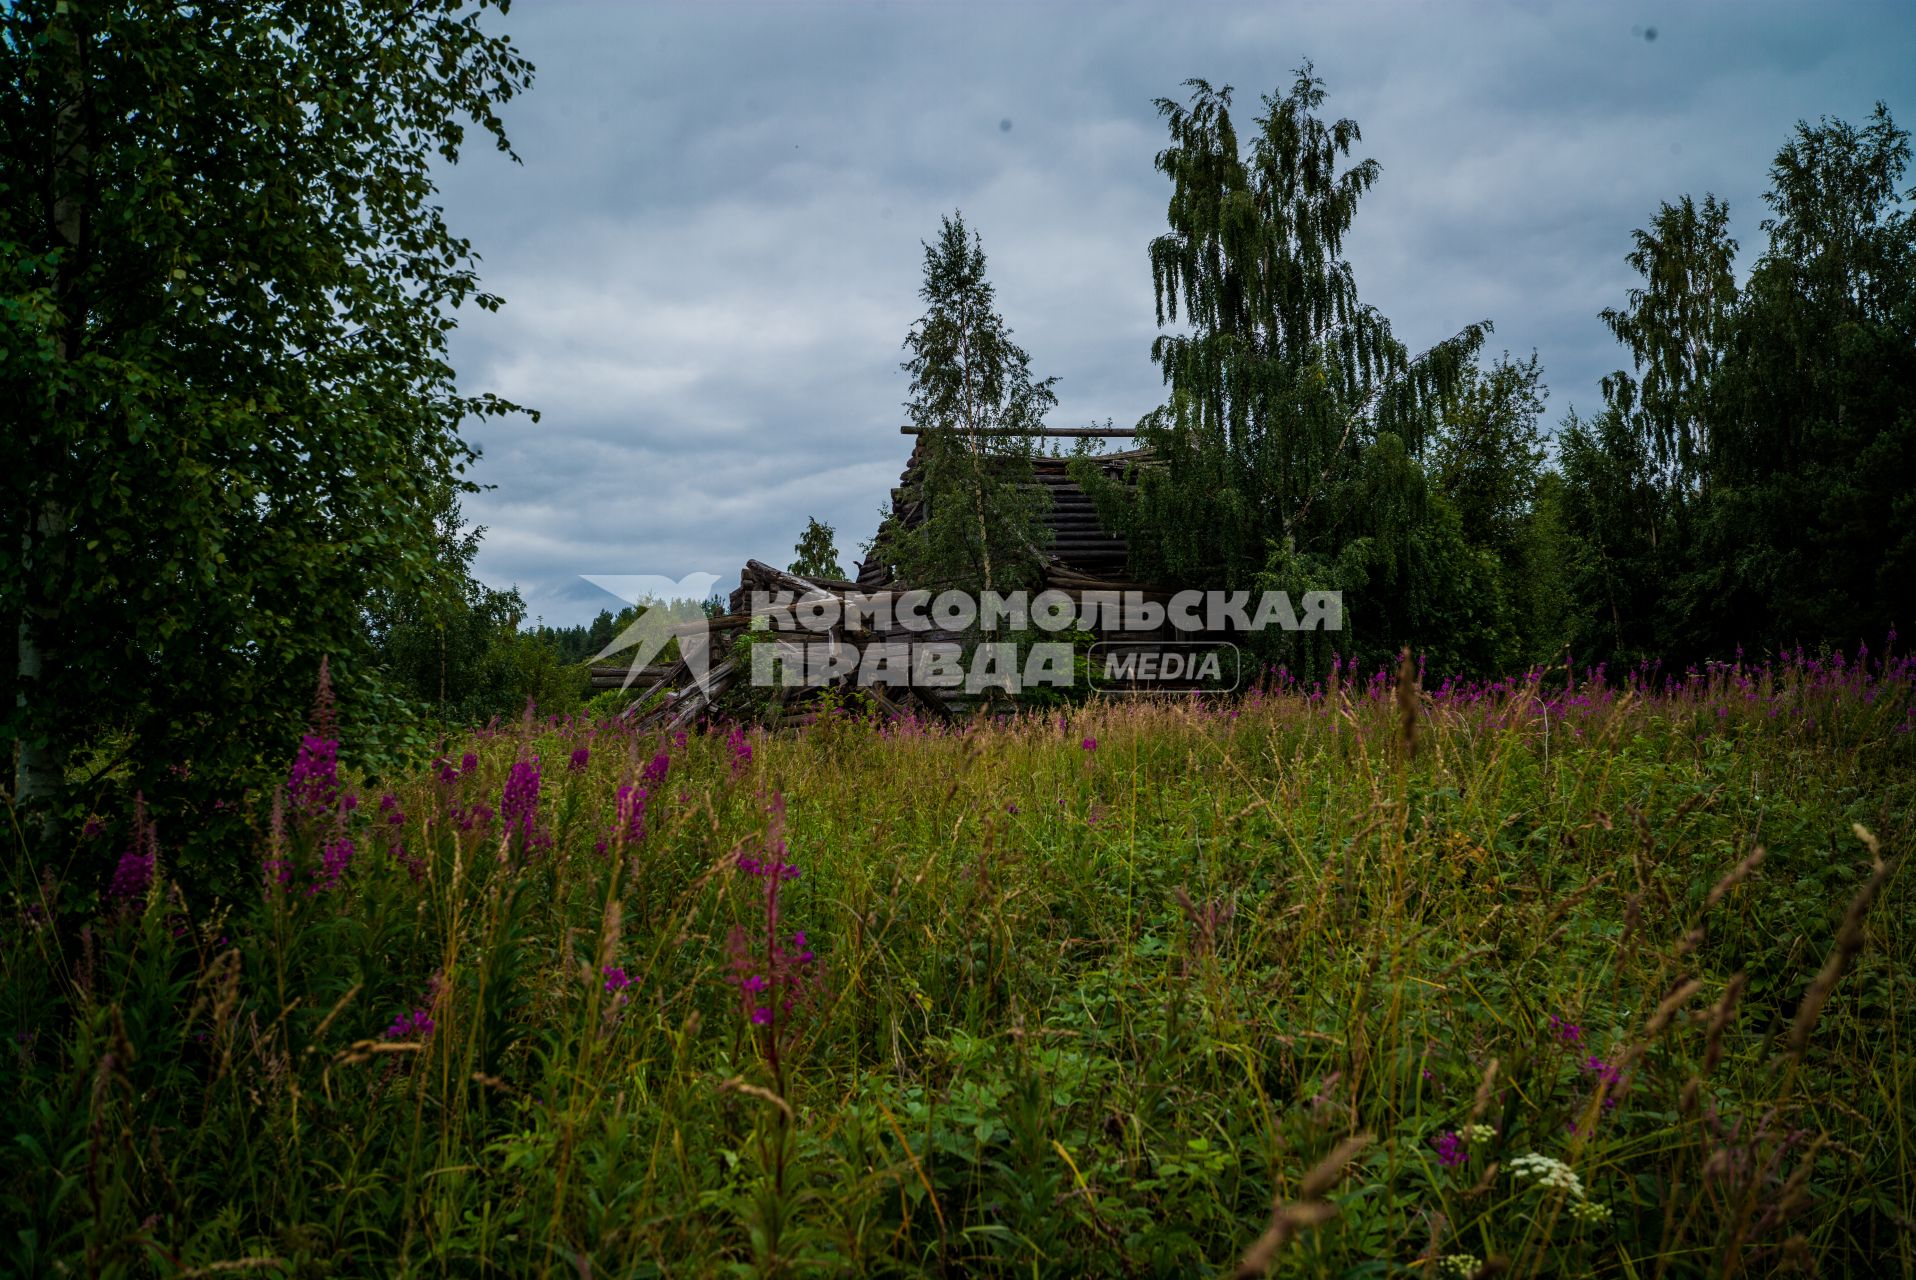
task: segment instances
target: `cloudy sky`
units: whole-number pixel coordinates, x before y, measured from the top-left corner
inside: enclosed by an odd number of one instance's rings
[[[477,571],[492,586],[517,585],[546,622],[580,622],[617,601],[581,580],[585,574],[734,575],[748,555],[784,564],[808,515],[834,524],[849,568],[903,464],[901,342],[918,312],[923,240],[956,208],[981,234],[1002,311],[1040,374],[1060,377],[1054,426],[1134,422],[1162,396],[1148,347],[1156,330],[1146,245],[1163,227],[1167,184],[1151,165],[1166,136],[1152,103],[1194,76],[1235,86],[1243,135],[1261,94],[1282,90],[1305,57],[1328,84],[1327,113],[1353,117],[1383,171],[1346,242],[1361,292],[1416,350],[1481,317],[1496,324],[1489,349],[1541,353],[1553,417],[1598,403],[1597,379],[1624,358],[1596,317],[1632,284],[1622,257],[1661,199],[1712,192],[1728,200],[1745,270],[1759,248],[1768,162],[1800,118],[1861,119],[1880,98],[1906,128],[1916,124],[1916,4],[1900,3],[1264,3],[635,3],[630,0],[522,0],[502,25],[538,68],[535,88],[504,111],[521,166],[476,148],[441,180],[449,221],[480,250],[486,287],[508,299],[501,313],[466,312],[453,349],[462,384],[539,408],[542,419],[483,422],[472,436],[484,451],[468,513],[488,529]]]

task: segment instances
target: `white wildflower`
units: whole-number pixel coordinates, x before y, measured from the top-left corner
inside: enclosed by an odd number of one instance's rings
[[[1480,1261],[1473,1255],[1465,1253],[1445,1255],[1439,1262],[1438,1267],[1440,1273],[1446,1276],[1465,1277],[1473,1276],[1480,1268]]]
[[[1585,1200],[1572,1205],[1569,1211],[1572,1217],[1578,1220],[1592,1223],[1607,1221],[1612,1217],[1612,1211],[1608,1206],[1594,1201]]]
[[[1479,1143],[1488,1141],[1496,1136],[1496,1129],[1491,1125],[1479,1123],[1467,1126],[1463,1133],[1468,1143]]]
[[[1583,1200],[1584,1191],[1579,1178],[1568,1164],[1555,1158],[1533,1152],[1512,1161],[1511,1172],[1519,1178],[1535,1177],[1540,1187],[1565,1190],[1572,1199]]]

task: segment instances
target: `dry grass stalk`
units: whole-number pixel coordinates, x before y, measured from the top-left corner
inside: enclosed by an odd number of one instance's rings
[[[1398,666],[1395,699],[1398,716],[1400,742],[1405,760],[1414,759],[1417,751],[1420,701],[1416,666],[1407,645],[1402,649]]]
[[[1619,1076],[1642,1055],[1667,1027],[1677,1011],[1702,988],[1702,983],[1693,977],[1681,980],[1659,1003],[1646,1023],[1643,1033],[1627,1045],[1616,1064]],[[1620,1095],[1620,1089],[1612,1092]]]
[[[1765,856],[1766,850],[1759,845],[1716,884],[1707,896],[1704,907],[1705,912],[1711,909],[1760,865]]]
[[[1337,1208],[1320,1198],[1343,1177],[1350,1163],[1372,1140],[1371,1134],[1363,1133],[1346,1139],[1306,1174],[1299,1187],[1297,1199],[1290,1203],[1274,1200],[1270,1224],[1245,1253],[1235,1273],[1239,1280],[1251,1280],[1264,1274],[1280,1248],[1299,1231],[1319,1225],[1335,1216]]]
[[[616,960],[622,931],[622,902],[617,896],[610,896],[605,906],[597,965],[598,971],[602,973]],[[589,981],[597,975],[588,975]]]
[[[1747,974],[1739,973],[1732,977],[1719,1001],[1712,1007],[1706,1034],[1705,1055],[1701,1073],[1708,1075],[1720,1061],[1722,1053],[1722,1040],[1736,1005],[1748,983]]]
[[[1501,1168],[1501,1161],[1491,1161],[1477,1183],[1465,1192],[1465,1198],[1474,1199],[1490,1191],[1495,1184],[1496,1175]]]
[[[1475,1094],[1467,1123],[1472,1124],[1477,1122],[1488,1106],[1500,1064],[1499,1059],[1493,1057],[1487,1064],[1484,1074]]]
[[[772,1103],[782,1111],[788,1121],[795,1122],[795,1113],[787,1101],[772,1090],[746,1082],[742,1077],[733,1077],[719,1082],[718,1091],[742,1094]]]
[[[1787,1054],[1793,1060],[1800,1060],[1811,1032],[1835,986],[1850,962],[1863,946],[1865,921],[1874,899],[1894,870],[1898,860],[1883,860],[1876,837],[1860,824],[1855,824],[1852,830],[1871,852],[1874,864],[1872,874],[1849,904],[1830,953],[1799,1007],[1788,1037]]]
[[[256,1257],[215,1262],[179,1273],[181,1280],[209,1275],[268,1269],[285,1269],[288,1265],[287,1260],[276,1257]]]

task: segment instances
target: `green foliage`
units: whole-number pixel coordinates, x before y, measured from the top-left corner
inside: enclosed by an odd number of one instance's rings
[[[1338,172],[1361,132],[1352,120],[1321,120],[1324,86],[1306,64],[1285,96],[1266,99],[1247,153],[1241,148],[1230,113],[1231,92],[1194,79],[1190,104],[1158,101],[1172,138],[1156,164],[1171,182],[1170,229],[1150,246],[1159,324],[1183,320],[1190,332],[1160,335],[1152,351],[1170,390],[1169,403],[1139,424],[1158,459],[1138,473],[1135,504],[1117,508],[1142,572],[1209,585],[1243,585],[1263,567],[1273,543],[1326,552],[1324,529],[1336,519],[1321,502],[1327,489],[1352,473],[1367,447],[1383,435],[1395,435],[1416,452],[1423,448],[1435,403],[1453,390],[1488,325],[1476,325],[1413,361],[1381,315],[1362,303],[1341,249],[1362,195],[1376,182],[1380,168],[1368,159]]]
[[[1569,538],[1569,591],[1575,603],[1567,639],[1573,653],[1585,661],[1606,661],[1629,665],[1662,657],[1661,641],[1670,628],[1662,614],[1662,584],[1670,579],[1678,563],[1671,535],[1671,495],[1657,484],[1649,452],[1618,412],[1610,410],[1590,422],[1568,414],[1558,437],[1564,488],[1564,519]]]
[[[1602,389],[1607,405],[1624,419],[1645,448],[1659,486],[1680,499],[1699,486],[1711,444],[1706,399],[1738,298],[1733,271],[1737,243],[1727,235],[1729,208],[1709,195],[1700,208],[1686,195],[1675,204],[1662,204],[1649,229],[1633,232],[1636,246],[1625,260],[1645,281],[1629,291],[1626,310],[1606,309],[1601,318],[1631,353],[1635,374],[1619,371],[1604,379]]]
[[[1627,260],[1646,278],[1625,311],[1604,316],[1630,349],[1642,382],[1621,372],[1605,382],[1609,411],[1595,423],[1572,422],[1563,434],[1575,643],[1586,656],[1628,659],[1653,653],[1681,660],[1748,650],[1850,645],[1916,616],[1916,505],[1916,221],[1903,182],[1909,141],[1881,105],[1861,129],[1838,120],[1799,126],[1772,165],[1766,249],[1740,292],[1730,280],[1726,209],[1715,200],[1664,205]]]
[[[1442,413],[1425,468],[1435,488],[1455,510],[1471,543],[1509,561],[1523,538],[1546,459],[1539,428],[1546,391],[1542,384],[1540,363],[1534,353],[1527,361],[1513,361],[1507,353],[1487,371],[1468,367],[1461,376],[1454,400]]]
[[[911,394],[905,405],[910,423],[920,429],[905,504],[885,513],[871,554],[892,567],[899,580],[914,587],[1004,592],[1034,586],[1051,537],[1044,518],[1049,503],[1031,468],[1045,412],[1055,405],[1054,378],[1034,379],[1028,354],[1011,340],[1011,333],[995,309],[980,238],[956,215],[942,219],[938,243],[925,245],[923,299],[927,308],[904,342],[912,357],[901,366],[911,375]]]
[[[0,8],[0,147],[10,159],[0,191],[0,394],[11,420],[0,440],[0,481],[10,522],[0,556],[0,618],[26,629],[3,735],[21,759],[17,795],[58,816],[78,816],[102,779],[65,776],[76,749],[101,735],[124,734],[126,784],[142,788],[175,833],[202,826],[209,846],[243,838],[233,808],[214,813],[211,801],[283,764],[321,657],[330,654],[356,749],[373,762],[398,760],[424,743],[368,646],[364,616],[372,601],[435,588],[436,517],[472,455],[458,433],[466,418],[509,411],[505,401],[458,392],[447,359],[447,334],[460,304],[500,305],[478,287],[471,248],[448,229],[435,202],[431,166],[458,158],[471,126],[505,149],[497,107],[529,84],[530,66],[465,3],[431,0],[395,11],[365,6],[175,7],[27,0]]]
[[[811,517],[794,550],[795,559],[788,567],[790,572],[806,577],[845,580],[846,574],[840,563],[834,539],[834,528]]]
[[[663,742],[610,723],[522,723],[454,745],[447,764],[342,807],[298,805],[259,826],[246,894],[214,910],[188,906],[171,891],[175,846],[161,838],[158,877],[141,895],[108,900],[64,880],[65,850],[36,848],[3,885],[16,927],[0,938],[0,1021],[15,1086],[0,1095],[0,1270],[28,1279],[64,1274],[531,1275],[554,1259],[590,1275],[1207,1275],[1234,1269],[1278,1205],[1322,1198],[1325,1209],[1264,1270],[1281,1276],[1418,1273],[1428,1255],[1502,1257],[1511,1276],[1757,1274],[1789,1255],[1834,1276],[1908,1269],[1916,1188],[1903,1144],[1916,1091],[1907,1052],[1909,886],[1916,667],[1721,669],[1673,691],[1515,682],[1427,694],[1414,759],[1397,750],[1401,713],[1384,683],[1264,689],[1222,704],[1120,700],[940,733],[834,715],[801,735],[711,732]],[[767,896],[740,856],[788,860],[774,934],[817,955],[776,1042],[747,1019],[735,981],[765,923]],[[509,836],[492,815],[533,758],[544,763],[529,824]],[[1847,957],[1796,1057],[1790,1031],[1829,956]],[[1354,1132],[1371,1138],[1324,1191],[1304,1195],[1305,1173]],[[635,830],[617,797],[660,751],[670,755]],[[1518,1173],[1531,1152],[1566,1163],[1581,1198]],[[1874,868],[1859,822],[1890,859]],[[1667,1018],[1658,1003],[1695,979]]]
[[[1182,320],[1189,332],[1161,334],[1152,348],[1170,392],[1168,402],[1139,423],[1153,458],[1121,484],[1082,466],[1073,469],[1108,521],[1127,534],[1137,577],[1218,589],[1301,582],[1347,593],[1344,653],[1381,654],[1410,641],[1476,671],[1518,650],[1500,585],[1467,538],[1510,544],[1534,478],[1536,365],[1506,362],[1480,375],[1471,364],[1490,325],[1478,323],[1413,359],[1385,318],[1361,301],[1341,244],[1380,168],[1368,159],[1342,167],[1361,134],[1355,122],[1320,118],[1325,87],[1306,64],[1283,97],[1266,97],[1247,149],[1230,115],[1231,92],[1194,79],[1190,103],[1158,102],[1172,137],[1156,164],[1171,182],[1170,229],[1150,246],[1159,324]],[[1255,639],[1270,655],[1314,673],[1328,669],[1328,645],[1274,634]],[[1440,450],[1438,495],[1426,480],[1426,452]]]
[[[530,701],[545,713],[564,714],[576,709],[584,692],[584,671],[577,666],[590,652],[573,652],[571,633],[544,628],[521,631],[525,606],[516,591],[493,591],[471,576],[471,564],[484,529],[464,527],[456,504],[448,497],[438,519],[439,548],[435,589],[421,593],[381,592],[366,612],[372,659],[383,681],[409,704],[422,710],[439,728],[456,729],[519,715]],[[604,612],[589,633],[605,630],[609,642],[614,619]],[[588,628],[576,628],[579,640],[589,639]]]
[[[640,617],[640,606],[627,605],[616,616],[609,610],[601,610],[590,624],[567,627],[553,627],[542,623],[529,629],[531,634],[550,647],[561,662],[571,664],[585,662],[596,657],[623,631]]]

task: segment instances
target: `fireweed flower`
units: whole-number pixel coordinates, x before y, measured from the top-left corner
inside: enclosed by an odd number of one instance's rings
[[[773,1028],[768,1050],[776,1065],[779,1018],[792,1013],[813,983],[815,956],[803,931],[792,933],[787,943],[780,930],[780,886],[799,877],[800,869],[789,860],[783,834],[783,797],[774,794],[763,857],[738,857],[739,871],[760,881],[763,906],[761,923],[749,932],[744,925],[734,925],[728,939],[733,984],[740,993],[742,1011],[751,1025]]]
[[[314,883],[307,890],[308,896],[314,896],[329,889],[336,888],[356,853],[355,843],[351,837],[342,836],[323,847],[321,866]]]
[[[499,813],[506,834],[528,850],[541,848],[550,843],[536,827],[540,782],[540,771],[536,760],[515,762],[502,791]]]
[[[619,993],[634,984],[624,968],[620,966],[610,965],[601,968],[604,979],[604,990],[608,993]]]
[[[1603,1107],[1607,1110],[1616,1108],[1619,1100],[1614,1091],[1621,1078],[1620,1068],[1595,1055],[1591,1055],[1580,1067],[1581,1071],[1595,1077],[1598,1085],[1605,1088]]]
[[[1098,743],[1096,737],[1085,737],[1082,742],[1082,749],[1087,752],[1092,752],[1098,749]]]
[[[383,1033],[385,1040],[417,1039],[424,1040],[431,1036],[435,1028],[435,1023],[427,1009],[416,1006],[409,1012],[399,1014]]]
[[[589,748],[583,746],[576,749],[571,753],[568,763],[568,770],[572,772],[583,772],[588,767],[590,756]]]
[[[451,806],[449,812],[455,823],[462,832],[471,832],[476,826],[482,829],[489,825],[495,815],[490,807],[481,803],[468,808],[455,805]]]
[[[666,779],[670,764],[670,755],[661,749],[641,771],[641,782],[650,785],[661,783]]]
[[[157,833],[152,823],[146,819],[143,793],[136,793],[133,826],[133,843],[121,856],[108,885],[107,894],[109,899],[117,903],[128,904],[145,898],[153,881],[157,860]]]
[[[645,813],[648,793],[645,789],[627,784],[620,787],[616,799],[614,825],[607,838],[597,841],[594,851],[602,857],[613,844],[622,848],[642,841],[645,833]]]
[[[1569,1022],[1557,1015],[1549,1015],[1549,1024],[1551,1031],[1565,1045],[1582,1045],[1582,1030],[1580,1026]]]
[[[479,759],[475,753],[467,752],[462,755],[460,766],[460,773],[469,774],[478,768]]]
[[[383,1033],[384,1038],[391,1040],[408,1039],[425,1040],[433,1034],[436,1024],[432,1013],[440,1010],[444,990],[443,973],[435,972],[428,980],[422,1003],[398,1014]]]
[[[1447,1168],[1458,1167],[1465,1163],[1468,1157],[1464,1147],[1464,1142],[1455,1131],[1447,1131],[1432,1139],[1432,1144],[1436,1151],[1439,1164]]]
[[[748,736],[742,727],[734,725],[728,732],[727,744],[733,754],[732,771],[735,776],[746,766],[751,763],[753,756],[753,748]]]
[[[616,801],[617,829],[618,838],[628,844],[641,842],[645,833],[645,815],[649,792],[645,788],[626,785],[619,788]]]
[[[306,733],[302,739],[287,781],[288,798],[294,810],[310,815],[331,813],[339,801],[338,759],[338,742],[334,739]]]
[[[142,852],[137,847],[128,849],[122,854],[108,886],[108,897],[117,901],[130,901],[144,898],[152,882],[154,870],[154,856],[150,853]]]

